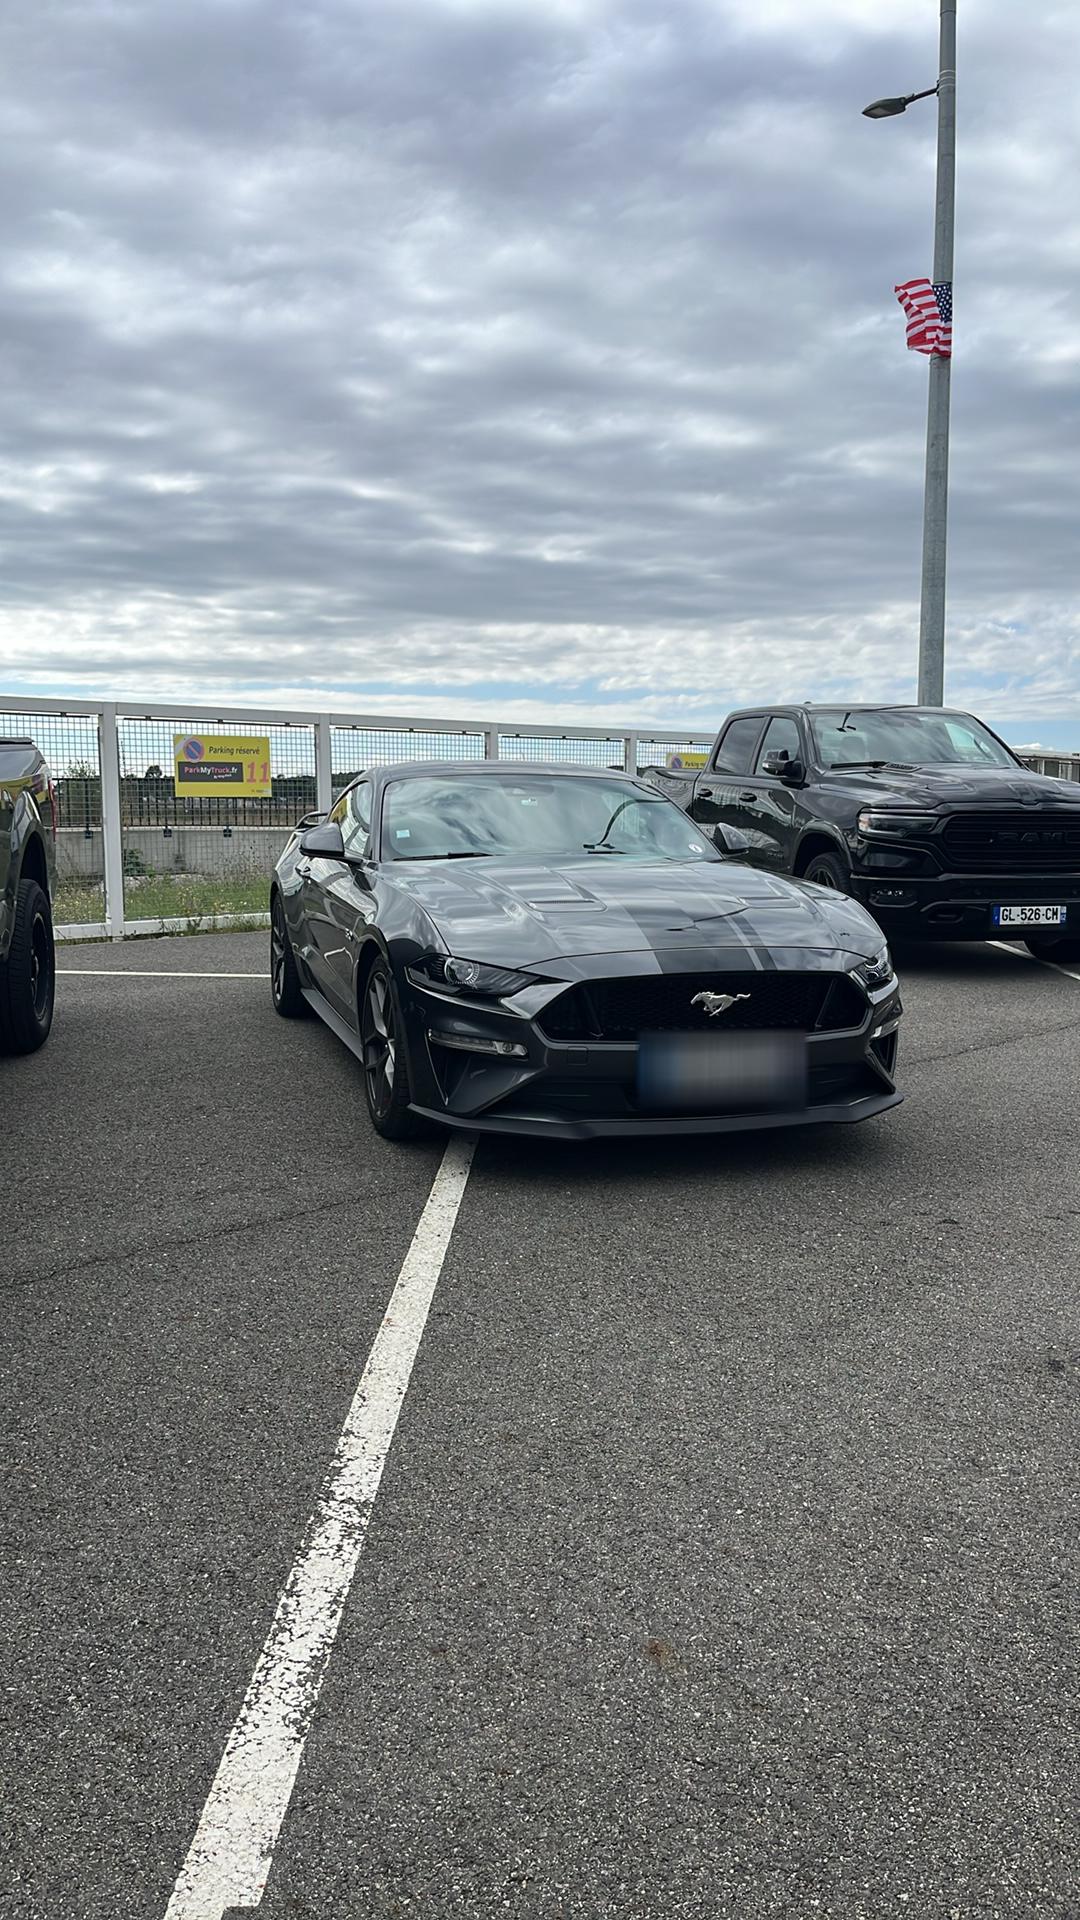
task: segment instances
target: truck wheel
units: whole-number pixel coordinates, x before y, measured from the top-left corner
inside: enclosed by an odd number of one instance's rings
[[[821,851],[812,854],[806,868],[801,877],[813,883],[845,894],[849,892],[847,872],[840,858],[831,852]]]
[[[1029,951],[1036,959],[1062,965],[1070,965],[1080,961],[1080,939],[1072,938],[1064,938],[1057,940],[1030,938],[1024,942]]]
[[[27,1054],[39,1048],[47,1039],[53,1019],[55,988],[55,953],[51,910],[48,896],[35,880],[23,879],[18,887],[12,937],[6,963],[0,966],[0,1051],[9,1054]]]

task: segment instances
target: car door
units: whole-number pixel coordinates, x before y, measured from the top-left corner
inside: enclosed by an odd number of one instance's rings
[[[355,784],[341,800],[334,816],[340,825],[346,859],[344,863],[334,863],[323,890],[323,923],[326,941],[324,956],[328,994],[337,1009],[354,1025],[356,1021],[355,969],[365,930],[375,916],[376,904],[371,878],[373,784],[367,779]]]
[[[300,856],[296,869],[302,884],[301,912],[305,930],[303,956],[316,985],[338,1011],[342,1011],[342,962],[348,950],[343,908],[351,871],[345,859],[318,854]],[[344,844],[349,820],[351,788],[334,805],[327,816],[327,824],[336,824],[341,830]]]
[[[770,717],[757,747],[750,774],[740,784],[739,800],[743,811],[739,823],[751,839],[754,863],[781,872],[790,872],[798,834],[796,820],[798,804],[796,791],[777,776],[764,773],[765,761],[770,754],[780,754],[789,760],[806,762],[798,721],[791,715],[775,714]]]
[[[721,822],[745,831],[745,805],[740,796],[745,790],[745,781],[755,761],[757,746],[764,728],[766,716],[761,714],[735,716],[729,720],[720,737],[708,768],[699,776],[691,810],[693,818],[706,828]],[[747,858],[756,863],[758,855],[752,849]]]
[[[324,855],[301,853],[297,857],[295,871],[300,884],[299,917],[303,932],[301,950],[304,962],[316,987],[329,997],[333,998],[328,972],[327,952],[333,947],[334,934],[328,919],[327,886],[341,862]],[[343,798],[327,814],[326,823],[340,823],[344,808]]]

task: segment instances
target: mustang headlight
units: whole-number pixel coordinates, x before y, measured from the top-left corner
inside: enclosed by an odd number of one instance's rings
[[[860,811],[858,818],[858,827],[861,834],[873,837],[899,837],[920,836],[930,833],[936,824],[938,816],[931,814],[869,809]]]
[[[853,970],[854,975],[868,991],[875,992],[888,985],[893,976],[893,965],[887,944],[883,944],[877,953],[870,959],[859,963]]]
[[[409,976],[420,986],[437,986],[443,991],[468,993],[484,997],[498,998],[517,992],[533,982],[533,976],[509,969],[447,955],[433,954],[421,959],[408,969]]]

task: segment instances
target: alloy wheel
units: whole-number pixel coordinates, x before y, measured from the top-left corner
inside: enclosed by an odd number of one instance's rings
[[[280,901],[275,899],[271,920],[271,980],[272,992],[275,1002],[280,1002],[284,994],[286,959],[286,936],[283,912]]]
[[[374,1113],[381,1115],[386,1112],[392,1101],[395,1082],[397,1041],[390,978],[382,967],[377,965],[372,974],[366,992],[362,1039],[363,1061],[369,1100]]]

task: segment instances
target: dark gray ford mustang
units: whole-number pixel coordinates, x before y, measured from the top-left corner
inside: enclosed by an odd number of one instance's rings
[[[285,1017],[313,1009],[360,1059],[371,1117],[380,1134],[401,1140],[431,1123],[561,1138],[703,1132],[821,1121],[859,1121],[899,1104],[894,1076],[901,1000],[884,936],[863,907],[833,891],[734,864],[742,836],[720,825],[707,833],[644,781],[620,773],[505,762],[403,763],[357,778],[326,816],[307,816],[277,862],[271,890],[271,975],[274,1006]]]

